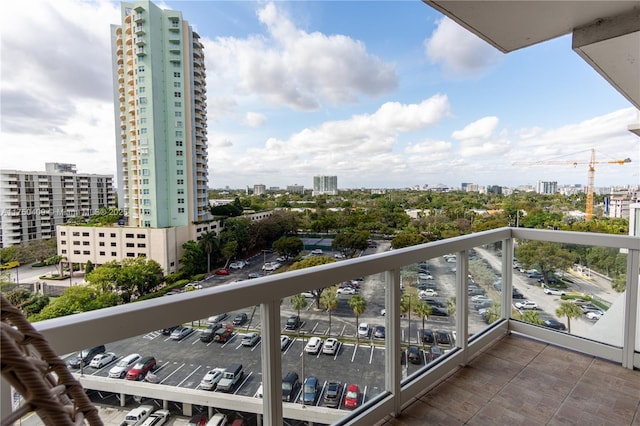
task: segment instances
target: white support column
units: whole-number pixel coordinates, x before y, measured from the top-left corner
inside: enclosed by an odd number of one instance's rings
[[[637,250],[629,250],[627,257],[626,293],[623,330],[623,341],[622,366],[632,370],[634,369],[634,357],[638,319],[638,310],[640,306],[639,297],[640,252]]]
[[[385,368],[385,384],[386,390],[394,396],[394,408],[391,414],[394,417],[400,414],[402,405],[401,390],[402,371],[401,364],[401,345],[400,338],[401,334],[400,325],[400,270],[392,270],[385,273],[385,307],[386,311],[385,320],[386,335],[385,340],[386,347]]]
[[[282,391],[281,385],[282,375],[282,365],[280,339],[280,300],[264,303],[260,305],[262,325],[261,329],[262,335],[262,357],[263,401],[264,423],[268,426],[278,426],[283,424]]]
[[[502,266],[501,270],[502,274],[502,296],[501,317],[508,320],[511,316],[511,309],[513,292],[512,288],[513,266],[513,253],[514,247],[512,238],[502,240]]]
[[[456,253],[456,325],[456,339],[455,346],[463,350],[463,359],[462,366],[466,365],[467,361],[466,351],[468,340],[468,313],[469,309],[468,304],[468,283],[469,279],[468,256],[468,252],[465,250]]]

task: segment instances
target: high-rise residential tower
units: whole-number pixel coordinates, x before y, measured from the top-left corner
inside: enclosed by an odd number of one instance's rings
[[[313,177],[313,196],[326,194],[327,195],[337,195],[338,191],[337,186],[337,176],[324,176],[318,175]]]
[[[118,202],[128,219],[127,226],[156,228],[182,226],[208,218],[206,95],[205,69],[203,47],[198,36],[184,19],[179,11],[161,9],[149,1],[122,2],[121,9],[121,24],[111,26],[113,63],[116,136]]]

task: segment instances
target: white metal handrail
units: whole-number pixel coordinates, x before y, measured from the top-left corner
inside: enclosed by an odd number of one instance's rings
[[[385,364],[385,392],[372,403],[340,421],[344,423],[368,425],[399,412],[404,404],[459,366],[464,365],[471,357],[498,337],[511,330],[587,353],[618,361],[628,369],[640,363],[634,347],[638,317],[638,277],[640,253],[640,238],[627,236],[508,228],[497,229],[296,271],[226,285],[44,321],[34,324],[57,353],[66,353],[106,342],[117,341],[171,325],[209,316],[213,313],[229,311],[260,304],[262,324],[262,368],[264,397],[261,407],[254,409],[264,415],[265,424],[279,425],[287,417],[318,421],[315,416],[281,402],[280,301],[291,295],[337,283],[359,276],[385,273],[387,338]],[[628,249],[627,282],[623,348],[617,348],[510,320],[512,264],[514,239],[525,239]],[[456,308],[457,349],[435,365],[425,369],[421,375],[403,383],[400,362],[400,267],[444,255],[457,252]],[[466,308],[468,259],[467,250],[496,242],[502,243],[503,310],[502,318],[470,342],[467,338],[468,313]],[[3,392],[2,409],[7,407],[7,393]],[[182,401],[177,397],[168,392],[167,400]]]

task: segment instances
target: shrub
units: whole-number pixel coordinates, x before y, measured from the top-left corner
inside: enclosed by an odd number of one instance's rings
[[[196,274],[198,275],[194,275],[191,279],[191,281],[200,281],[206,278],[206,274]]]

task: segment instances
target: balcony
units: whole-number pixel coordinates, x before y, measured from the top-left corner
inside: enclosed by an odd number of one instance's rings
[[[263,399],[139,382],[123,382],[88,374],[78,378],[86,389],[108,392],[118,392],[182,403],[185,410],[192,404],[262,414],[265,424],[280,425],[287,418],[312,422],[363,425],[495,423],[549,423],[558,422],[632,424],[639,414],[640,391],[640,360],[638,273],[640,269],[640,237],[507,228],[484,232],[332,263],[313,268],[266,276],[261,278],[50,320],[35,324],[58,354],[67,353],[98,344],[139,336],[162,327],[208,317],[213,313],[231,311],[259,305]],[[282,355],[280,343],[282,299],[332,283],[339,283],[358,276],[375,277],[384,296],[386,336],[384,343],[381,387],[357,411],[349,411],[281,402]],[[626,292],[620,294],[609,312],[610,333],[598,333],[596,327],[604,324],[602,319],[583,337],[578,329],[570,334],[516,320],[512,305],[512,284],[520,278],[513,267],[513,248],[517,240],[535,240],[628,250]],[[402,268],[426,261],[446,265],[442,259],[445,254],[455,254],[455,273],[449,275],[455,300],[455,314],[450,315],[457,338],[449,351],[435,361],[412,369],[402,363],[401,350],[405,320],[400,318]],[[481,253],[487,247],[497,247],[494,269],[501,274],[502,290],[498,295],[501,305],[496,322],[480,326],[471,320],[476,313],[468,307],[470,251]],[[10,408],[10,398],[2,399],[2,410]],[[361,367],[347,361],[347,370]]]

